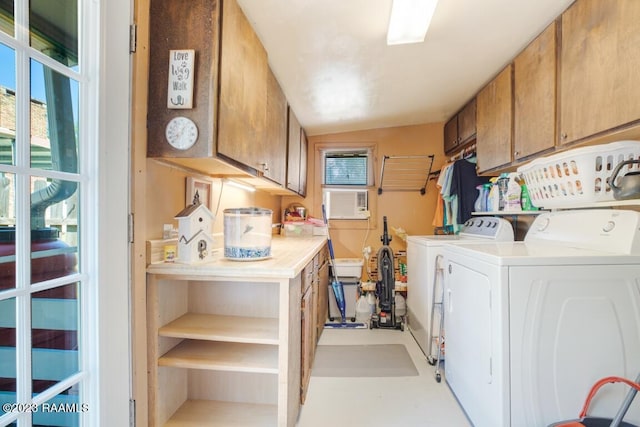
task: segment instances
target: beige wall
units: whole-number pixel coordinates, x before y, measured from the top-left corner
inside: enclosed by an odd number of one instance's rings
[[[382,217],[387,216],[389,231],[392,237],[391,247],[395,250],[406,249],[406,244],[392,232],[391,227],[402,227],[409,234],[433,234],[432,224],[435,207],[436,194],[435,179],[428,182],[426,195],[422,195],[417,191],[387,192],[377,195],[382,156],[420,155],[435,155],[433,170],[439,170],[447,159],[443,152],[443,123],[428,124],[369,130],[316,136],[309,137],[307,198],[303,199],[298,197],[282,197],[282,210],[292,203],[302,203],[313,217],[322,218],[321,207],[322,203],[320,159],[318,149],[330,145],[345,147],[358,143],[374,143],[376,148],[376,156],[374,168],[375,184],[369,191],[369,200],[371,215],[369,228],[366,221],[330,221],[330,233],[336,257],[361,257],[363,246],[371,246],[374,253],[381,247]]]
[[[146,182],[147,189],[145,193],[147,217],[145,222],[146,232],[146,240],[162,238],[163,224],[173,224],[177,229],[177,222],[173,216],[186,207],[186,177],[190,176],[212,182],[212,203],[211,210],[215,213],[219,198],[222,190],[222,196],[213,228],[213,233],[223,233],[223,211],[227,208],[232,208],[254,206],[273,210],[273,223],[280,222],[280,196],[272,196],[261,191],[250,192],[227,185],[223,185],[221,178],[215,178],[205,175],[191,174],[180,168],[148,159]],[[209,173],[215,174],[216,170]]]

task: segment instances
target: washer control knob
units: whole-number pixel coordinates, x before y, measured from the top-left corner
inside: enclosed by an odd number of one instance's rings
[[[603,226],[602,230],[607,233],[612,231],[615,227],[616,225],[614,221],[609,221]]]

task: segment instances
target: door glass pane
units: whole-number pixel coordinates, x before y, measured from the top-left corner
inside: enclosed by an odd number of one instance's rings
[[[40,406],[40,410],[33,415],[33,426],[39,426],[74,427],[80,425],[80,414],[89,410],[87,404],[80,403],[77,389],[72,387],[45,402]]]
[[[67,66],[74,67],[78,62],[78,13],[77,0],[30,0],[29,16],[30,36],[31,46]]]
[[[31,282],[35,283],[66,276],[76,272],[78,263],[77,254],[78,230],[77,225],[78,211],[77,182],[37,177],[32,177],[31,212],[31,235],[32,247]]]
[[[30,88],[31,94],[31,145],[30,150],[32,167],[48,170],[53,170],[76,173],[78,169],[77,165],[78,95],[78,86],[77,82],[43,65],[37,61],[32,60]]]
[[[16,302],[14,298],[4,300],[0,300],[0,403],[16,403]],[[4,415],[4,411],[0,410],[0,416]]]
[[[10,35],[14,34],[14,0],[0,0],[0,31],[4,32]]]
[[[15,201],[15,175],[10,173],[0,172],[0,291],[12,288],[15,288],[16,281],[15,266]]]
[[[16,85],[15,74],[15,51],[7,46],[0,43],[0,74],[0,164],[4,164],[11,165],[15,164],[14,151],[16,124],[16,98],[15,89]]]
[[[32,320],[32,371],[33,381],[32,386],[34,395],[40,393],[59,382],[78,372],[79,368],[79,344],[78,339],[79,323],[78,284],[72,284],[33,293],[31,301]]]
[[[87,412],[89,409],[87,405],[80,402],[77,388],[72,387],[60,394],[42,404],[39,411],[33,414],[33,422],[34,426],[55,426],[74,427],[80,425],[79,417],[82,412]]]

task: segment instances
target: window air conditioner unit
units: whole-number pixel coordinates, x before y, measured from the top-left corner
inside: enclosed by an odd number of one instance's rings
[[[366,219],[369,217],[368,204],[368,191],[360,189],[359,190],[349,189],[323,189],[323,201],[328,219]]]

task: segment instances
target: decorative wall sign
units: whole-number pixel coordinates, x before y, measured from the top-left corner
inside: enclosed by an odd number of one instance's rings
[[[167,108],[172,109],[191,109],[193,106],[193,93],[194,71],[195,50],[190,49],[184,50],[170,50],[168,87],[167,104]]]

